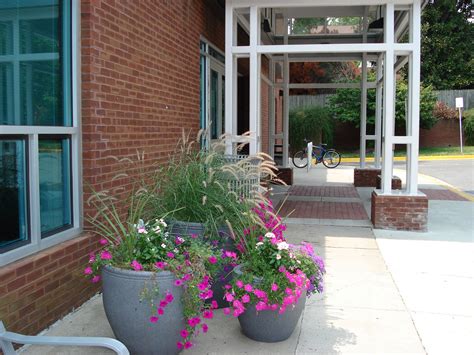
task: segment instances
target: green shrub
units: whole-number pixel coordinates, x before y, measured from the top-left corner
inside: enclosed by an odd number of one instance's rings
[[[309,106],[301,108],[290,110],[289,121],[289,142],[292,153],[302,149],[305,146],[304,139],[312,140],[314,144],[325,143],[331,145],[332,143],[334,123],[329,108],[318,106]]]
[[[466,143],[470,145],[474,145],[474,108],[470,108],[472,109],[466,110],[463,114],[463,129],[466,141]]]

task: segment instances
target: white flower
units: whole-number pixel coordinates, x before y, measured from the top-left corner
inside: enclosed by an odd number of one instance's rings
[[[290,258],[294,258],[295,257],[293,253],[290,252],[289,254]]]
[[[301,264],[301,261],[300,260],[296,260],[297,263],[300,264]]]
[[[158,226],[157,225],[154,229],[154,230],[156,233],[160,233],[161,231],[160,227]]]
[[[167,227],[167,223],[162,219],[160,219],[160,222],[163,227]]]
[[[281,259],[281,255],[279,254],[277,254],[276,257],[277,260],[280,260]]]
[[[166,244],[162,243],[161,246],[162,248],[166,248],[167,247]]]
[[[176,247],[173,251],[176,253],[180,252],[179,251]]]
[[[278,250],[288,250],[289,246],[289,244],[285,242],[280,242],[277,244]]]
[[[274,233],[271,232],[267,232],[265,235],[265,237],[270,239],[275,238],[275,237]]]
[[[263,242],[259,242],[257,243],[256,244],[256,248],[260,247],[258,246],[265,244]]]

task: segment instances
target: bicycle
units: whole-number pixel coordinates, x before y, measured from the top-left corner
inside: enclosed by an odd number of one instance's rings
[[[313,150],[311,155],[313,160],[315,158],[316,164],[322,162],[325,167],[332,169],[337,167],[340,163],[341,159],[341,155],[334,149],[328,149],[326,144],[322,144],[320,145],[313,146]],[[308,163],[308,157],[307,148],[304,149],[295,153],[292,158],[293,164],[298,168],[305,168]],[[305,143],[309,142],[305,138]]]

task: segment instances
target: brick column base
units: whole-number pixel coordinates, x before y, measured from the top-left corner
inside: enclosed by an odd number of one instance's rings
[[[401,179],[397,176],[393,176],[392,179],[391,186],[392,190],[401,190],[402,188],[402,183]],[[381,189],[381,175],[377,175],[377,184],[376,188],[379,189]]]
[[[283,181],[288,185],[293,185],[293,168],[287,167],[289,168],[279,167],[278,166],[277,178]]]
[[[417,196],[395,195],[379,195],[377,191],[373,191],[371,201],[371,218],[374,228],[381,229],[401,230],[412,231],[427,231],[428,209],[428,200],[426,196],[421,194]]]
[[[381,174],[381,169],[367,168],[362,169],[360,168],[355,168],[354,171],[354,186],[357,187],[376,187],[377,185],[377,176]]]

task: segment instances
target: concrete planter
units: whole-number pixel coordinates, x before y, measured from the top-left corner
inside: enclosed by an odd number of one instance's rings
[[[294,331],[304,309],[306,301],[306,297],[302,295],[293,309],[289,306],[283,314],[279,314],[278,310],[271,310],[257,311],[254,304],[249,304],[245,312],[238,317],[242,332],[245,335],[249,338],[257,341],[271,343],[283,341],[289,338]],[[234,270],[236,274],[240,275],[244,272],[239,265]],[[261,279],[255,277],[254,285],[258,285]]]
[[[157,273],[149,272],[126,270],[105,265],[102,272],[103,288],[103,301],[106,315],[114,333],[117,339],[126,345],[131,354],[176,354],[180,351],[175,347],[177,342],[181,340],[179,333],[185,326],[183,307],[181,302],[182,288],[174,286],[175,276],[170,272],[161,272]],[[153,300],[153,304],[158,304],[168,290],[173,294],[174,300],[165,309],[164,315],[160,316],[158,323],[151,323],[149,319],[152,313],[151,300],[143,295],[145,290],[150,290]],[[157,285],[161,293],[153,297],[152,290]]]

